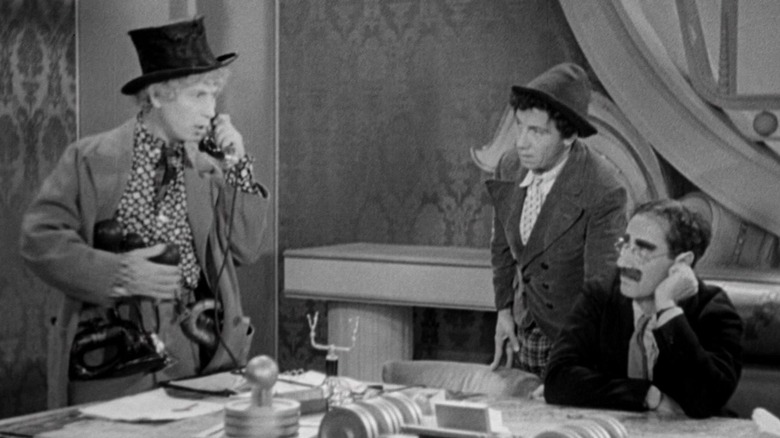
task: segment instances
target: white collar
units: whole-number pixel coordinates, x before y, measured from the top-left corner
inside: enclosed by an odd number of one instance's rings
[[[639,319],[644,312],[638,303],[634,300],[632,300],[633,317],[634,323],[634,327],[636,327]],[[651,315],[650,314],[651,323],[654,318],[655,318],[655,314]]]
[[[524,188],[530,186],[532,182],[536,179],[540,179],[542,184],[550,184],[556,180],[561,171],[565,164],[568,160],[569,154],[567,153],[566,157],[559,163],[551,169],[547,171],[540,174],[537,174],[529,170],[522,181],[520,182],[519,187]]]

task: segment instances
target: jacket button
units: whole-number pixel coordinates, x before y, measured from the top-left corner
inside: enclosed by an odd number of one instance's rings
[[[530,277],[525,276],[524,275],[522,279],[523,283],[527,283],[526,284],[530,282]]]
[[[545,303],[547,308],[549,309],[553,309],[554,307],[552,303],[548,302]]]
[[[549,265],[545,262],[542,262],[541,264],[541,268],[546,270],[549,269]]]
[[[545,289],[549,289],[549,284],[547,283],[543,283],[542,286]]]

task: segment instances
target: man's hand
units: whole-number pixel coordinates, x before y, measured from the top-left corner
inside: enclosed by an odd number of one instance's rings
[[[490,366],[491,370],[498,369],[502,355],[506,355],[506,367],[511,368],[513,361],[514,354],[519,351],[519,343],[515,331],[515,323],[511,312],[511,308],[502,309],[497,312],[497,318],[495,336],[495,344],[494,359]]]
[[[655,385],[651,385],[646,396],[645,403],[649,410],[652,410],[664,415],[677,415],[684,414],[684,412],[677,402],[661,391]]]
[[[115,297],[128,296],[140,296],[147,297],[157,300],[174,300],[180,288],[180,272],[178,266],[162,264],[149,261],[149,259],[163,253],[166,248],[166,244],[158,244],[151,247],[134,250],[123,254],[122,264],[114,289]]]
[[[695,294],[698,289],[698,282],[692,269],[688,264],[682,263],[674,263],[669,269],[667,278],[662,281],[656,288],[655,293],[655,299],[656,311],[669,308],[674,306],[681,300]]]
[[[667,395],[663,393],[660,403],[657,408],[656,411],[661,414],[668,415],[684,415],[684,412],[677,402]]]
[[[219,114],[212,120],[214,138],[218,146],[222,149],[225,154],[224,162],[227,169],[236,164],[245,154],[245,150],[242,136],[233,125],[228,114]]]

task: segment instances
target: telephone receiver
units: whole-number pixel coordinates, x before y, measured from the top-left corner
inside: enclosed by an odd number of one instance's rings
[[[206,135],[200,140],[199,145],[199,150],[206,153],[219,160],[223,160],[225,158],[225,154],[221,147],[217,143],[215,139],[213,131],[214,127],[213,125],[217,115],[211,121],[211,125]]]

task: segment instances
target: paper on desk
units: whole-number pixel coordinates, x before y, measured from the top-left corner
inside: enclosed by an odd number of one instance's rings
[[[287,392],[299,391],[308,388],[315,388],[323,385],[327,376],[322,372],[310,370],[300,374],[291,376],[284,374],[280,374],[273,388],[273,394],[283,394]],[[368,387],[366,383],[358,380],[343,376],[338,377],[341,384],[347,387],[351,392],[360,394],[365,393]]]
[[[298,374],[293,374],[283,373],[278,376],[276,385],[280,385],[280,383],[286,383],[298,386],[297,390],[303,387],[316,387],[322,385],[326,379],[326,375],[318,371],[311,370]],[[274,392],[276,392],[276,386],[274,386]],[[285,386],[281,385],[280,388]]]
[[[181,389],[187,389],[200,392],[219,394],[236,394],[252,390],[243,376],[229,371],[223,372],[197,377],[172,381],[167,383],[168,386]]]
[[[310,370],[302,373],[293,375],[287,373],[283,373],[279,375],[272,389],[273,394],[278,395],[282,395],[286,393],[295,392],[307,389],[316,388],[320,386],[324,383],[326,376],[324,373],[317,371]]]
[[[176,420],[203,415],[219,411],[223,409],[222,405],[215,403],[197,400],[175,398],[168,395],[164,389],[160,388],[155,390],[121,398],[106,402],[93,405],[80,409],[82,414],[118,421],[163,421]]]
[[[251,393],[251,386],[243,375],[227,371],[210,375],[167,382],[168,386],[180,389],[187,389],[199,392],[218,394],[222,393],[248,397]],[[298,374],[280,373],[272,390],[274,394],[278,395],[321,386],[327,376],[323,373],[316,371],[308,371]]]

